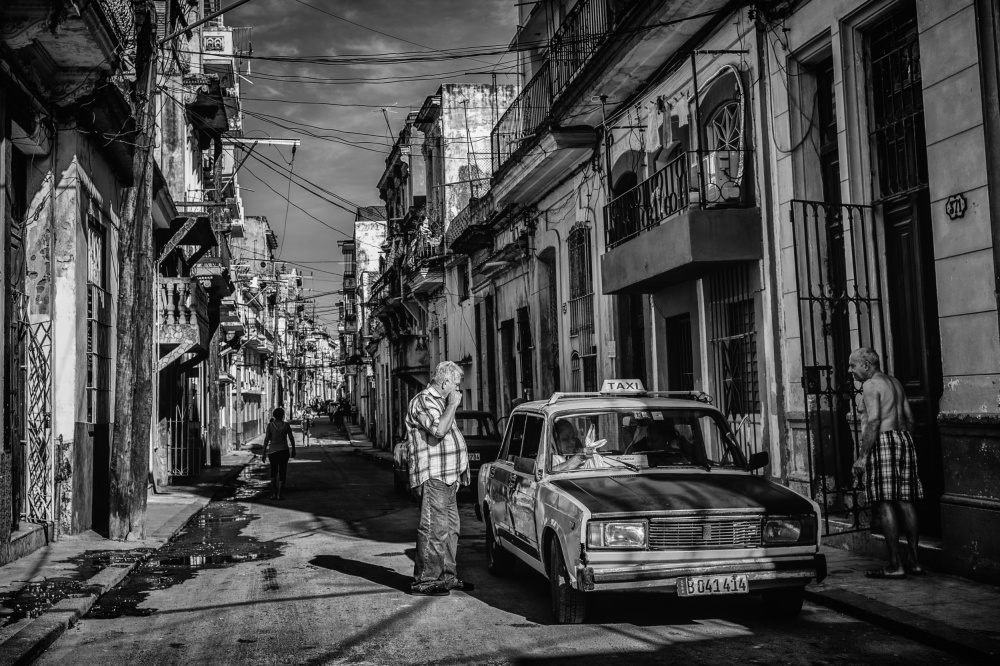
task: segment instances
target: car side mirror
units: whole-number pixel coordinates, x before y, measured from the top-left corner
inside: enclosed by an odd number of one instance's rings
[[[749,470],[754,471],[763,468],[768,465],[770,461],[768,451],[762,451],[751,454],[749,458]]]
[[[515,472],[531,475],[534,475],[536,465],[536,461],[534,458],[522,457],[516,457],[514,463],[514,468]]]

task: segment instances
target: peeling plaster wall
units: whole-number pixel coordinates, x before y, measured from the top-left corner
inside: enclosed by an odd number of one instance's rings
[[[59,134],[56,170],[58,181],[55,200],[54,225],[51,229],[53,248],[51,272],[52,363],[53,403],[52,436],[74,444],[68,454],[72,470],[70,506],[72,533],[92,528],[94,517],[91,512],[94,499],[94,435],[99,433],[101,441],[110,437],[112,423],[94,426],[86,424],[87,340],[87,214],[94,214],[106,222],[105,246],[109,280],[108,288],[111,305],[109,346],[111,357],[109,404],[114,405],[115,359],[118,344],[115,333],[117,289],[117,217],[123,193],[103,159],[82,135],[71,131],[64,131]],[[46,233],[38,233],[39,245],[30,249],[29,256],[45,253],[39,242],[47,237]],[[36,291],[46,276],[40,270],[32,283]],[[97,470],[99,480],[107,478],[107,470]],[[108,492],[103,483],[98,483],[100,493]],[[98,459],[106,461],[107,452],[101,451]]]
[[[494,98],[494,86],[490,84],[444,84],[441,93],[440,135],[444,162],[443,168],[445,188],[442,216],[443,231],[447,231],[452,220],[468,205],[472,190],[470,179],[488,178],[491,167],[487,165],[491,149],[490,133],[497,120],[497,115],[505,110],[516,95],[516,88],[511,85],[496,85]],[[470,159],[470,153],[475,153],[478,159]],[[485,187],[489,183],[484,180],[481,184]]]

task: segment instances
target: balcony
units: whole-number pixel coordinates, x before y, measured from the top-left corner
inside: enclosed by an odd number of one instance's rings
[[[208,312],[208,296],[203,288],[195,278],[173,278],[159,277],[157,283],[157,336],[161,351],[164,355],[160,357],[159,366],[162,370],[186,353],[194,353],[200,355],[207,355],[210,343],[210,336]]]
[[[410,244],[404,264],[407,268],[406,283],[412,294],[418,296],[425,295],[444,285],[445,278],[443,265],[447,255],[443,249],[440,237],[430,237],[418,236],[416,240]]]
[[[692,151],[680,155],[646,180],[608,203],[604,208],[605,254],[601,257],[604,294],[647,293],[668,285],[697,278],[729,264],[760,259],[762,255],[760,210],[753,203],[751,170],[752,154],[744,151]]]

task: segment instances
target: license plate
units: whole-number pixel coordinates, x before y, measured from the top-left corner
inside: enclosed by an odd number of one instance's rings
[[[694,577],[683,577],[678,579],[677,584],[678,595],[683,597],[694,596],[730,594],[745,594],[749,592],[747,574],[735,574],[731,575]]]
[[[480,453],[476,452],[475,453],[471,452],[467,454],[470,461],[476,461],[480,460]]]

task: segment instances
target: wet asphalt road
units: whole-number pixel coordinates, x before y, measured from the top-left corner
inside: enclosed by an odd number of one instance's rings
[[[756,598],[730,598],[691,602],[652,595],[610,595],[591,598],[587,625],[558,627],[550,622],[547,582],[521,565],[508,579],[496,579],[484,572],[483,525],[475,519],[469,491],[459,494],[463,524],[459,558],[460,576],[476,584],[476,589],[442,598],[416,598],[408,595],[417,512],[414,503],[393,494],[391,470],[357,454],[322,423],[310,448],[301,448],[290,466],[286,500],[268,500],[261,463],[249,467],[231,497],[213,502],[200,519],[54,644],[37,663],[109,666],[116,664],[506,664],[510,663],[625,664],[683,663],[690,664],[962,664],[962,660],[821,607],[807,604],[799,621],[785,624],[764,618]]]

